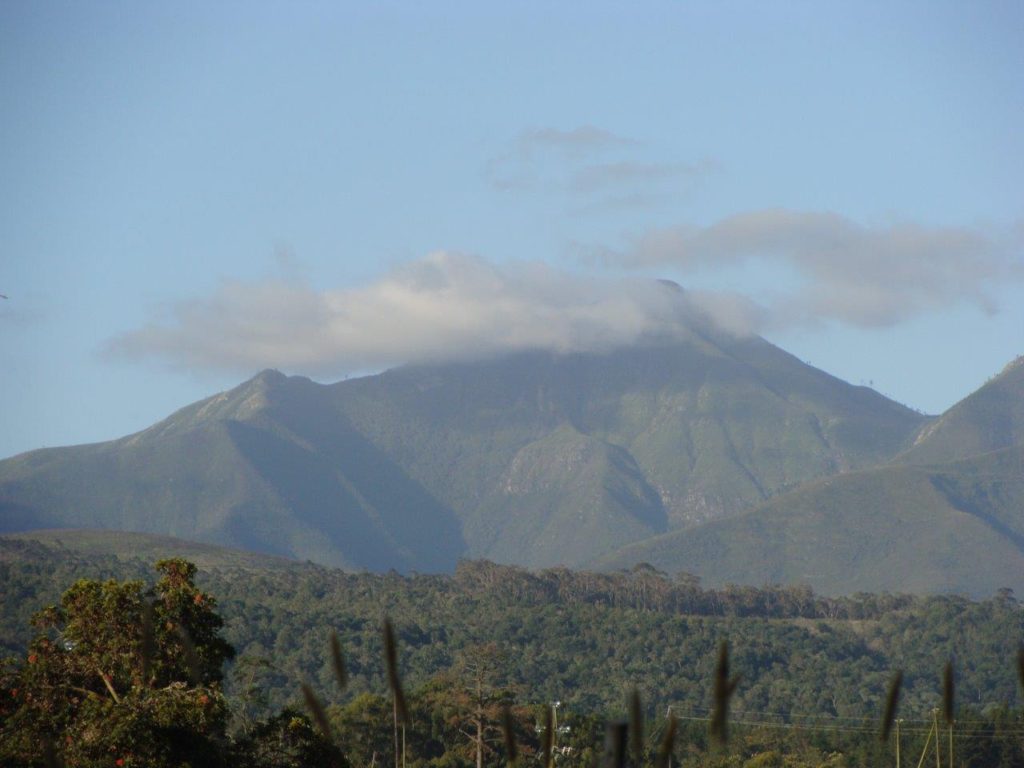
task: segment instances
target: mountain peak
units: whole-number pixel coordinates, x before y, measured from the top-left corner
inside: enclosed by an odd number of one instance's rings
[[[261,371],[252,378],[248,383],[263,383],[271,385],[278,384],[287,380],[289,378],[284,374],[276,369],[268,368]]]
[[[954,405],[937,419],[921,430],[911,449],[898,459],[902,462],[918,464],[943,463],[1024,443],[1024,356],[1018,356],[1005,366],[1000,373],[991,378],[981,387]]]
[[[407,367],[326,386],[268,368],[238,386],[186,407],[142,433],[98,446],[51,450],[44,456],[0,463],[0,530],[31,527],[98,527],[160,532],[350,567],[444,569],[464,555],[540,567],[581,565],[630,543],[760,509],[773,497],[836,475],[886,464],[910,443],[926,419],[868,389],[855,387],[809,366],[757,336],[735,337],[694,322],[688,338],[587,353],[521,352],[494,359]],[[987,404],[974,421],[1002,441],[998,428],[1024,399],[1017,367],[979,392]]]
[[[1016,373],[1024,374],[1024,355],[1018,355],[1006,365],[998,375],[998,378]]]

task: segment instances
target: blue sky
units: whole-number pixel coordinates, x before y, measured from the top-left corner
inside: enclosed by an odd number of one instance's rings
[[[0,4],[0,294],[0,382],[6,406],[0,453],[121,437],[269,366],[327,381],[403,362],[530,347],[569,349],[629,341],[671,322],[647,293],[652,277],[675,279],[702,308],[742,332],[756,332],[826,371],[931,413],[943,411],[1024,351],[1024,46],[1024,8],[1018,3],[298,3],[32,3]]]

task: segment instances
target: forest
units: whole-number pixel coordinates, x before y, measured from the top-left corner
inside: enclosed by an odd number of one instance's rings
[[[533,571],[481,561],[462,561],[453,575],[353,574],[303,563],[259,567],[224,564],[198,570],[183,561],[164,561],[159,572],[142,559],[72,552],[32,541],[0,540],[0,634],[4,655],[0,758],[13,765],[149,765],[337,765],[417,768],[507,764],[510,736],[520,763],[590,766],[607,760],[657,764],[668,733],[673,734],[673,766],[894,766],[897,742],[905,763],[940,744],[943,765],[1024,766],[1023,668],[1024,610],[1009,589],[980,602],[957,597],[873,594],[823,598],[805,587],[704,587],[688,573],[669,575],[644,565],[622,572]],[[193,751],[183,757],[179,748],[145,753],[133,733],[151,733],[145,744],[157,745],[172,732]],[[903,675],[891,720],[898,727],[883,742],[879,736],[895,672]],[[934,711],[944,707],[943,670],[950,665],[956,707],[949,722]],[[727,688],[727,741],[713,739],[710,727]],[[28,735],[50,734],[51,752],[30,752]],[[393,669],[387,664],[385,618],[393,629]],[[629,751],[615,744],[628,722]],[[727,675],[722,677],[722,648],[727,648]],[[77,733],[79,742],[57,742]]]

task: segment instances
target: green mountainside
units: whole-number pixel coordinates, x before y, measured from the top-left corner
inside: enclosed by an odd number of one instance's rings
[[[599,564],[612,569],[643,561],[667,571],[687,569],[711,583],[805,583],[826,594],[847,594],[859,591],[899,590],[921,593],[958,592],[980,597],[1006,586],[1024,594],[1024,445],[946,464],[927,466],[893,466],[843,475],[813,483],[777,497],[744,515],[662,535],[624,548]]]
[[[30,542],[43,545],[47,560],[61,561],[62,568],[77,562],[101,562],[139,561],[147,564],[170,558],[184,558],[202,569],[218,569],[231,568],[256,571],[289,570],[296,573],[313,568],[311,564],[271,555],[224,547],[162,535],[120,531],[58,529],[4,534],[1,539],[9,545],[0,546],[0,562],[13,562],[23,560],[35,560],[36,547],[26,544]]]
[[[357,569],[449,571],[460,557],[483,557],[530,566],[581,565],[631,542],[742,513],[787,490],[815,480],[883,464],[909,447],[927,419],[867,388],[852,386],[809,366],[758,337],[737,338],[695,323],[686,339],[671,344],[632,347],[603,354],[525,353],[482,362],[408,367],[326,386],[268,371],[232,390],[185,408],[143,432],[106,443],[31,452],[0,462],[0,530],[87,528],[152,532]]]
[[[950,461],[1018,445],[1024,445],[1024,356],[1017,358],[979,389],[952,407],[938,419],[924,426],[910,449],[895,460],[902,463],[927,464]]]
[[[234,390],[190,406],[141,433],[107,443],[26,453],[0,463],[0,509],[5,530],[73,527],[151,532],[350,567],[449,568],[461,551],[457,526],[452,516],[363,439],[322,398],[325,389],[302,378],[288,379],[275,372],[266,372]]]

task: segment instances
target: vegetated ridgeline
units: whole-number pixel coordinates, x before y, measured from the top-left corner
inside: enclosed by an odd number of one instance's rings
[[[863,387],[855,387],[808,366],[760,338],[737,338],[711,328],[694,328],[686,340],[667,345],[629,347],[602,354],[524,353],[482,362],[408,367],[327,386],[267,371],[233,390],[185,408],[143,432],[108,443],[32,452],[0,462],[0,524],[6,530],[71,527],[146,531],[280,554],[342,567],[434,571],[451,569],[459,557],[483,557],[530,566],[583,565],[629,542],[741,512],[786,489],[839,472],[880,465],[908,446],[927,419]]]
[[[938,419],[921,416],[866,388],[852,386],[800,362],[762,339],[736,337],[695,325],[689,338],[673,344],[625,348],[602,354],[524,353],[476,363],[413,366],[326,386],[272,372],[187,408],[137,435],[97,445],[37,451],[0,462],[0,531],[68,527],[159,532],[354,569],[449,572],[460,558],[475,557],[524,565],[619,568],[647,561],[666,571],[687,570],[711,583],[806,583],[827,594],[890,590],[987,596],[1001,586],[1024,592],[1024,426],[1024,365],[1014,364]]]

